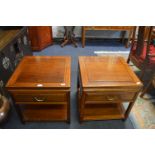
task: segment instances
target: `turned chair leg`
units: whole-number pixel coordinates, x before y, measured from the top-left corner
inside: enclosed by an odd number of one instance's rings
[[[69,41],[67,38],[61,45],[61,47],[64,47]]]

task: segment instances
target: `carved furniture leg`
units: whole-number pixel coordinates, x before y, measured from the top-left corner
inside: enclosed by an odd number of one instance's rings
[[[61,45],[61,47],[64,47],[69,41],[67,38]]]

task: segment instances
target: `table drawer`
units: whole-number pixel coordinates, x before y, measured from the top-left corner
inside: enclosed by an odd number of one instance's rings
[[[89,102],[96,101],[103,101],[107,102],[126,101],[132,101],[135,95],[135,92],[97,92],[99,93],[93,92],[88,92],[90,93],[86,93],[86,101],[91,101]]]
[[[42,93],[37,92],[27,93],[18,93],[14,92],[13,95],[14,98],[16,102],[62,102],[67,101],[67,94],[65,93],[46,93],[40,92]]]

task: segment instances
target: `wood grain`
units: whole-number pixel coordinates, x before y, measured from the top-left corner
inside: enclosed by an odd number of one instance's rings
[[[85,45],[85,37],[86,31],[94,30],[92,31],[97,30],[97,31],[100,30],[105,30],[120,31],[128,31],[129,32],[128,39],[128,40],[126,44],[127,49],[128,48],[130,40],[131,40],[131,38],[134,28],[134,26],[83,26],[82,29],[82,47],[86,46]],[[124,34],[123,36],[123,41],[124,39]]]
[[[114,104],[110,103],[112,104],[108,104],[92,105],[87,105],[85,106],[84,115],[84,120],[103,120],[107,119],[105,120],[112,119],[123,119],[124,117],[124,109],[122,105],[120,104]]]
[[[114,56],[80,56],[79,59],[79,67],[80,75],[79,73],[78,97],[80,117],[80,121],[89,120],[93,120],[116,119],[126,119],[130,112],[138,93],[142,89],[142,84],[135,74],[127,64],[123,58],[118,56],[112,57]],[[129,102],[128,108],[124,111],[122,104],[124,102]]]
[[[67,106],[65,105],[46,105],[42,104],[44,105],[23,105],[21,108],[24,122],[25,121],[63,121],[67,120]]]
[[[6,87],[11,94],[15,103],[17,111],[22,121],[49,121],[53,120],[60,121],[60,120],[70,122],[70,68],[71,60],[69,56],[41,56],[28,56],[23,58],[23,59],[9,80]]]
[[[31,44],[31,49],[35,51],[39,51],[48,46],[52,44],[53,44],[52,28],[51,26],[29,26],[28,28],[28,32]]]
[[[70,62],[71,58],[69,57],[53,56],[27,56],[23,58],[21,62],[16,69],[11,78],[8,82],[7,84],[7,88],[11,89],[11,88],[42,88],[43,90],[44,86],[47,90],[47,86],[49,88],[53,87],[52,88],[56,87],[56,88],[60,87],[69,88],[70,86]],[[39,87],[38,84],[41,84],[41,86]]]
[[[118,87],[127,87],[127,84],[129,87],[127,88],[136,87],[140,85],[141,85],[141,83],[137,77],[131,69],[126,63],[124,59],[122,57],[108,56],[99,57],[97,56],[88,56],[90,57],[85,56],[81,56],[80,58],[79,56],[79,62],[81,77],[83,87]]]

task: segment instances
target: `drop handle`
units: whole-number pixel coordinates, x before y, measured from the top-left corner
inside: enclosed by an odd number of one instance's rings
[[[45,100],[45,98],[41,98],[43,99],[36,97],[34,97],[34,100],[38,102],[44,102]]]
[[[107,96],[107,100],[110,101],[116,100],[115,99],[115,97]]]

